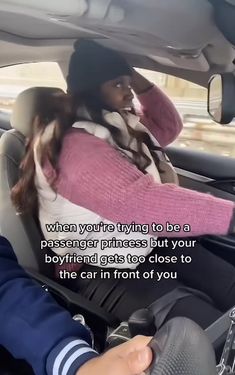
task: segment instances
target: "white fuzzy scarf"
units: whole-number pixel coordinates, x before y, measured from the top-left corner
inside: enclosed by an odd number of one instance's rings
[[[159,159],[159,169],[157,168],[149,149],[144,142],[142,145],[142,150],[151,161],[150,165],[146,167],[145,171],[151,175],[156,182],[161,183],[171,183],[178,184],[178,178],[176,173],[166,154],[160,151],[155,151]],[[119,150],[124,155],[131,160],[133,160],[133,153],[121,148],[116,144],[110,131],[103,126],[89,121],[80,121],[73,124],[73,128],[85,129],[88,133],[105,140]],[[103,115],[106,122],[120,130],[122,135],[121,140],[123,145],[137,152],[137,141],[131,137],[128,131],[125,120],[123,118],[118,112],[113,112],[103,111]],[[129,126],[135,130],[148,133],[154,145],[160,147],[160,145],[147,128],[141,123],[139,117],[130,113],[126,113],[126,120]],[[85,108],[80,108],[78,112],[79,117],[90,119],[90,117]]]

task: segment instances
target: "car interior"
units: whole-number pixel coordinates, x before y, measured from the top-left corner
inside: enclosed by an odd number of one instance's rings
[[[69,59],[73,49],[74,42],[78,39],[93,39],[105,46],[116,49],[125,55],[130,64],[136,67],[169,74],[208,88],[208,111],[213,119],[222,126],[231,122],[235,116],[235,33],[234,29],[235,13],[235,0],[120,0],[69,0],[65,1],[4,0],[0,1],[0,68],[17,64],[56,61],[66,79]],[[25,151],[25,142],[30,133],[39,91],[45,90],[53,94],[57,87],[41,87],[40,81],[37,86],[25,90],[18,95],[14,103],[12,113],[0,110],[0,234],[6,237],[11,243],[19,262],[38,283],[53,295],[58,302],[71,312],[71,315],[82,314],[95,336],[96,347],[100,352],[104,351],[108,336],[115,338],[125,336],[126,322],[120,322],[115,315],[81,295],[72,291],[67,284],[56,278],[54,267],[44,261],[45,255],[40,248],[40,242],[43,238],[37,217],[18,214],[12,204],[9,192],[19,178],[19,166]],[[235,202],[235,177],[234,158],[187,149],[169,146],[166,151],[179,176],[180,186],[207,193]],[[235,236],[205,236],[200,239],[206,248],[235,265]],[[207,334],[219,361],[231,321],[231,316],[227,313],[206,330]],[[6,367],[0,365],[1,375],[20,374],[32,374],[32,370],[25,363],[14,360],[3,348],[0,352],[0,358],[8,359]],[[143,322],[143,316],[137,314],[130,318],[131,334],[148,332]],[[216,112],[220,105],[220,113]]]

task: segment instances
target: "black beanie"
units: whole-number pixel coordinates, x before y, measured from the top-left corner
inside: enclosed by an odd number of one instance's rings
[[[67,77],[67,82],[68,92],[72,94],[88,92],[93,89],[100,87],[100,85],[121,75],[132,75],[132,69],[121,55],[115,51],[102,46],[90,40],[83,40],[75,43],[74,48],[75,49],[70,59],[68,76]]]

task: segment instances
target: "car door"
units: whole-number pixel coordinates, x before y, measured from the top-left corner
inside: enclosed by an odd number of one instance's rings
[[[181,133],[172,145],[169,145],[166,150],[168,155],[178,174],[179,180],[181,186],[201,192],[211,194],[215,196],[235,202],[235,121],[228,126],[224,126],[214,123],[207,113],[207,89],[176,77],[173,77],[165,74],[141,70],[141,73],[151,80],[167,94],[173,102],[181,116],[184,125]],[[233,263],[235,266],[235,236],[230,235],[228,236],[203,236],[200,240],[207,248]]]
[[[177,171],[181,186],[219,197],[228,200],[235,202],[235,122],[226,127],[214,123],[205,112],[203,113],[198,110],[196,116],[188,114],[183,116],[184,128],[179,138],[175,143],[175,147],[169,147],[168,154]],[[227,236],[204,236],[201,240],[204,246],[235,265],[235,236],[229,235]],[[188,112],[191,111],[190,106]]]
[[[172,162],[176,168],[179,178],[181,186],[202,192],[211,194],[221,198],[230,200],[235,202],[235,159],[219,155],[210,154],[188,149],[182,149],[175,147],[168,147],[167,152]],[[231,235],[226,236],[204,236],[200,241],[209,249],[235,265],[235,236]]]

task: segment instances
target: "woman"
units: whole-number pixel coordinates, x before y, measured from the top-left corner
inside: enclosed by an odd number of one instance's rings
[[[234,203],[177,186],[177,175],[162,149],[174,140],[182,128],[181,120],[171,102],[159,89],[133,70],[119,54],[90,41],[77,44],[71,58],[67,80],[69,94],[67,98],[60,95],[51,98],[45,98],[34,124],[34,133],[29,141],[26,155],[22,165],[22,177],[13,190],[12,198],[17,208],[22,212],[37,207],[42,230],[48,243],[57,254],[63,255],[67,253],[83,255],[87,265],[83,265],[81,272],[92,271],[94,279],[79,278],[73,282],[73,286],[121,319],[126,319],[135,310],[148,305],[162,297],[160,305],[153,307],[160,318],[159,325],[172,316],[183,315],[195,320],[204,328],[219,317],[223,311],[231,307],[235,300],[235,268],[208,252],[198,243],[190,248],[167,244],[165,249],[156,248],[152,253],[154,240],[160,235],[169,238],[234,233]],[[170,263],[160,264],[150,259],[155,253],[164,255],[177,256],[177,263],[170,257]],[[133,99],[132,88],[137,95],[142,107],[141,113],[137,117],[132,104]],[[159,278],[168,270],[176,271],[179,280],[175,280],[175,273],[170,274],[169,279]],[[118,278],[117,268],[127,271],[128,279]],[[158,278],[145,279],[142,274],[153,271]],[[189,265],[181,260],[181,255],[193,257]],[[176,289],[177,292],[166,301],[163,295]],[[62,228],[57,224],[70,224],[70,232]],[[178,224],[177,230],[172,231],[170,224]],[[104,279],[103,270],[106,266],[109,272]],[[136,269],[136,278],[132,275],[130,269]],[[74,240],[71,247],[66,240]],[[185,285],[194,289],[181,289]],[[78,268],[78,263],[68,268]],[[213,285],[216,279],[219,285]],[[132,258],[137,255],[137,261]]]

